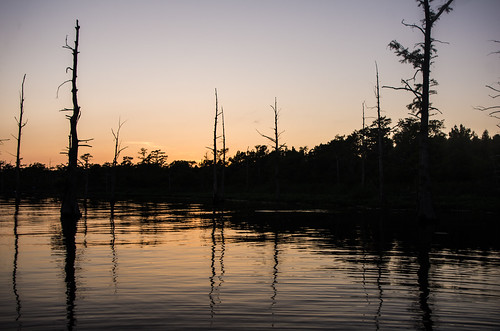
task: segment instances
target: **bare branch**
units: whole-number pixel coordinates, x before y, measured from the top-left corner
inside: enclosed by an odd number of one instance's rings
[[[62,83],[58,86],[56,94],[56,98],[58,98],[58,94],[60,87],[61,87],[65,84],[71,82],[72,82],[71,78],[70,80],[67,80]]]
[[[436,39],[433,38],[432,40],[433,42],[437,42],[441,44],[445,44],[449,45],[451,43],[444,41],[443,41]]]
[[[485,85],[486,87],[496,92],[500,93],[500,89],[495,88],[490,85]],[[495,98],[499,96],[500,95],[491,96],[490,94],[490,97]]]
[[[263,134],[259,131],[256,129],[256,130],[261,136],[266,138],[271,141],[271,142],[276,143],[276,140],[275,139]]]
[[[415,28],[417,29],[425,35],[425,31],[419,26],[415,24],[409,24],[404,22],[404,18],[401,22],[403,25],[411,28]]]
[[[494,109],[500,109],[500,105],[496,106],[489,106],[491,107],[477,106],[473,108],[480,111],[488,111]],[[499,111],[494,111],[497,112]]]

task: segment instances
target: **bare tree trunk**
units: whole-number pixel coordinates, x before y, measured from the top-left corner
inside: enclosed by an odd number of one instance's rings
[[[217,129],[218,113],[219,115],[218,108],[218,102],[217,89],[215,89],[215,96],[216,100],[215,111],[214,125],[213,146],[213,201],[215,204],[218,200],[219,196],[218,192],[217,171]]]
[[[393,40],[388,46],[395,51],[397,55],[403,58],[401,62],[411,63],[416,70],[414,77],[407,80],[402,79],[403,87],[393,89],[411,91],[415,96],[414,102],[407,107],[413,110],[417,110],[420,117],[420,126],[418,136],[419,147],[417,215],[420,221],[431,220],[435,220],[436,217],[432,201],[431,191],[430,162],[428,142],[429,120],[429,111],[431,108],[429,98],[431,83],[436,85],[435,81],[430,79],[430,69],[431,61],[436,55],[433,54],[436,50],[433,45],[433,40],[431,33],[433,25],[440,17],[444,12],[448,12],[452,10],[451,5],[454,0],[448,0],[442,5],[437,7],[437,12],[432,9],[430,4],[433,0],[417,0],[418,6],[423,8],[425,15],[421,25],[401,23],[405,26],[418,29],[424,36],[424,42],[417,44],[418,49],[411,51],[404,47],[397,41]],[[415,76],[421,72],[422,74],[422,82],[420,84],[413,82],[414,88],[410,82],[415,80]]]
[[[275,96],[275,100],[274,107],[272,107],[274,111],[274,119],[275,125],[274,129],[275,137],[275,182],[276,188],[275,197],[277,201],[280,199],[280,183],[279,174],[280,152],[279,137],[280,133],[278,131],[278,122],[279,112],[277,106],[277,99]]]
[[[224,200],[225,180],[226,157],[226,147],[225,124],[223,108],[221,107],[222,127],[222,136],[223,140],[222,155],[222,165],[221,180],[220,199]]]
[[[280,190],[279,169],[279,165],[281,153],[281,149],[284,145],[280,145],[279,140],[280,135],[284,132],[279,132],[278,129],[279,110],[277,106],[277,99],[275,96],[275,103],[271,107],[274,113],[274,137],[268,136],[261,133],[257,130],[258,133],[270,141],[274,143],[275,165],[275,197],[277,202],[280,197]]]
[[[115,195],[116,189],[116,179],[117,175],[116,174],[117,170],[116,169],[118,162],[118,158],[120,154],[123,150],[127,148],[128,147],[121,147],[121,142],[119,137],[121,128],[125,122],[121,122],[120,118],[119,120],[119,124],[116,133],[115,133],[113,129],[111,129],[114,139],[115,143],[114,152],[114,156],[112,165],[111,184],[111,197],[110,202],[113,208],[116,199]]]
[[[384,206],[385,202],[384,182],[383,161],[383,139],[381,125],[381,117],[380,98],[379,75],[377,62],[376,65],[376,96],[377,102],[378,136],[378,154],[379,176],[379,200],[382,207]]]
[[[362,120],[361,149],[361,185],[363,189],[365,186],[365,160],[366,156],[365,145],[365,102],[363,102],[362,105]]]
[[[432,201],[431,189],[430,164],[428,146],[428,132],[429,110],[430,69],[432,46],[431,30],[433,23],[433,19],[431,13],[429,1],[425,0],[424,3],[425,18],[424,41],[424,56],[422,70],[422,74],[423,80],[422,85],[422,94],[421,117],[419,136],[419,181],[417,214],[419,219],[430,220],[435,219],[436,217]]]
[[[21,164],[20,151],[21,141],[22,129],[27,123],[23,123],[24,105],[24,86],[26,74],[23,77],[21,93],[20,98],[20,110],[18,122],[17,121],[18,127],[17,143],[16,162],[16,194],[15,192],[16,205],[18,205],[20,201],[20,168]]]
[[[77,19],[75,29],[76,31],[75,46],[71,47],[68,45],[64,46],[72,51],[73,57],[73,67],[69,68],[72,72],[72,77],[71,81],[72,85],[72,101],[73,103],[72,114],[69,118],[70,122],[70,139],[68,155],[67,180],[61,208],[61,216],[64,218],[68,218],[77,219],[81,217],[77,199],[77,173],[78,151],[79,142],[77,132],[77,125],[80,115],[80,109],[77,98],[77,67],[78,61],[79,31],[80,27]]]

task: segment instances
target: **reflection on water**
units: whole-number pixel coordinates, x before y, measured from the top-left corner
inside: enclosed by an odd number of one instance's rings
[[[19,252],[19,242],[18,227],[18,223],[19,203],[16,203],[16,206],[14,214],[14,232],[13,230],[14,236],[14,257],[13,261],[12,282],[12,288],[16,303],[16,322],[19,322],[21,317],[21,302],[19,294],[17,290],[17,264]]]
[[[73,220],[61,220],[62,230],[61,236],[65,251],[64,269],[64,273],[66,289],[66,305],[67,329],[72,330],[76,323],[75,311],[76,287],[75,271],[76,249],[76,240],[77,222]]]
[[[60,222],[58,202],[24,202],[17,210],[13,202],[0,202],[0,328],[5,329],[121,329],[125,328],[170,329],[314,329],[423,329],[427,330],[456,329],[500,329],[500,262],[499,225],[485,216],[443,218],[439,225],[419,227],[404,215],[341,215],[326,211],[263,211],[212,210],[196,204],[136,203],[128,202],[116,203],[111,210],[107,204],[87,202],[84,215],[77,225]]]

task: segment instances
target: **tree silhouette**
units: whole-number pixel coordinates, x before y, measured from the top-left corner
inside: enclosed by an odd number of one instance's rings
[[[493,105],[491,106],[481,106],[473,107],[476,109],[488,113],[488,116],[498,119],[500,119],[500,105]],[[489,85],[485,85],[485,86],[489,91],[491,94],[488,95],[493,99],[500,98],[500,81],[498,81],[494,83]],[[500,51],[496,51],[489,54],[500,54]],[[500,43],[500,41],[496,40],[491,40],[496,43]],[[500,128],[500,124],[496,124],[498,125],[496,126]]]
[[[112,164],[111,179],[111,206],[113,207],[115,202],[116,180],[117,175],[116,170],[118,163],[118,158],[121,152],[129,146],[121,147],[120,132],[122,127],[125,122],[123,122],[119,118],[118,127],[116,132],[112,129],[111,129],[114,139],[115,146],[114,147],[114,155]]]
[[[121,147],[121,141],[119,136],[120,134],[121,129],[123,125],[126,121],[123,122],[119,119],[118,127],[116,131],[116,132],[112,129],[111,129],[114,139],[115,144],[114,151],[114,156],[112,165],[116,168],[117,164],[118,158],[121,152],[127,148],[129,146]]]
[[[375,92],[377,103],[377,131],[378,159],[379,181],[379,198],[381,206],[385,204],[384,181],[383,158],[383,139],[382,124],[380,102],[380,94],[379,75],[378,66],[375,61],[376,71],[376,87]]]
[[[365,167],[366,154],[365,137],[366,132],[365,127],[365,103],[363,100],[362,107],[362,130],[360,131],[361,143],[360,149],[361,163],[361,186],[364,187],[365,185],[366,170]]]
[[[222,144],[223,144],[221,152],[222,156],[222,163],[221,182],[220,193],[220,197],[222,200],[224,199],[225,181],[226,156],[227,151],[226,144],[225,124],[223,107],[221,105],[221,112],[220,112],[222,123]]]
[[[425,15],[420,25],[412,24],[408,24],[402,21],[403,25],[419,30],[424,36],[424,42],[418,43],[414,50],[409,50],[394,39],[388,46],[401,58],[400,63],[410,63],[416,71],[411,79],[401,79],[402,87],[395,87],[385,86],[392,89],[411,91],[414,96],[413,102],[407,107],[420,117],[419,142],[419,181],[417,210],[418,218],[422,220],[431,220],[436,218],[432,200],[431,191],[430,165],[428,143],[429,117],[429,110],[438,110],[431,106],[429,98],[431,94],[437,93],[429,88],[438,84],[436,81],[430,78],[430,67],[437,51],[434,45],[435,40],[431,34],[433,26],[443,13],[452,11],[451,5],[454,0],[450,0],[435,9],[431,6],[432,0],[417,0],[418,6],[422,8]],[[421,75],[422,81],[417,83],[417,75]]]
[[[72,52],[73,58],[73,67],[66,67],[66,73],[69,69],[72,73],[72,78],[62,83],[58,88],[59,88],[66,83],[71,82],[72,86],[72,96],[73,108],[66,108],[61,111],[67,111],[71,113],[71,115],[66,115],[70,122],[70,130],[68,152],[68,163],[66,171],[66,182],[64,190],[61,211],[61,215],[63,218],[74,219],[79,219],[81,215],[78,204],[77,197],[77,177],[78,155],[78,146],[90,146],[82,143],[87,143],[90,139],[86,140],[78,140],[77,127],[78,121],[81,115],[77,95],[77,75],[79,36],[80,27],[77,19],[75,28],[76,32],[74,47],[68,45],[67,36],[65,45],[63,48],[68,49]]]
[[[267,139],[273,143],[274,152],[275,158],[275,171],[274,175],[275,185],[275,194],[276,200],[279,200],[280,194],[279,168],[279,164],[281,152],[282,148],[285,147],[285,144],[280,144],[279,139],[281,134],[285,131],[279,132],[278,127],[278,123],[280,110],[278,109],[276,96],[275,99],[274,106],[270,105],[273,111],[274,115],[274,137],[267,136],[261,133],[257,130],[258,133],[263,137]]]
[[[19,204],[20,200],[20,174],[21,160],[20,153],[21,141],[22,129],[27,123],[27,121],[23,123],[24,107],[24,86],[26,74],[24,74],[21,87],[20,100],[20,106],[19,119],[15,119],[18,125],[18,135],[14,138],[17,140],[16,163],[16,192],[15,194],[16,204]]]
[[[80,156],[80,157],[83,162],[83,166],[85,173],[85,180],[84,195],[84,199],[87,199],[88,195],[89,174],[90,160],[93,156],[89,153],[86,153]]]
[[[215,203],[219,202],[220,198],[220,194],[218,189],[217,170],[217,161],[218,157],[217,142],[218,137],[217,134],[217,130],[218,118],[221,113],[219,112],[218,99],[217,89],[215,89],[215,115],[214,120],[213,143],[213,147],[211,148],[213,155],[213,165],[212,163],[213,171],[213,202]]]

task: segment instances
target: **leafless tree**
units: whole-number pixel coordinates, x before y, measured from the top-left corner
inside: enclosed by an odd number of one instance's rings
[[[273,147],[275,156],[275,190],[276,188],[275,194],[276,200],[279,200],[280,194],[279,168],[280,157],[282,148],[285,147],[285,144],[280,144],[279,140],[281,136],[284,131],[279,132],[278,127],[278,122],[279,118],[280,110],[277,105],[277,99],[275,96],[275,101],[274,105],[269,105],[273,111],[274,115],[274,137],[268,136],[263,134],[257,130],[258,133],[263,137],[267,139],[273,143]]]
[[[500,105],[494,105],[486,107],[484,106],[479,106],[473,107],[476,109],[485,112],[491,117],[496,119],[500,119]],[[485,86],[489,91],[490,92],[489,97],[493,99],[500,98],[500,81],[498,81],[494,83],[489,85],[485,85]],[[500,54],[500,51],[496,51],[491,53],[489,54]],[[492,40],[492,42],[496,43],[500,43],[500,41],[496,40]],[[496,126],[500,128],[500,124],[496,124],[498,125]]]
[[[383,159],[383,135],[381,126],[382,124],[380,102],[380,94],[379,75],[378,66],[375,61],[376,71],[376,83],[375,94],[377,102],[377,124],[378,148],[378,154],[379,176],[379,199],[382,207],[385,203],[384,182]]]
[[[93,156],[89,153],[86,153],[82,155],[81,154],[80,158],[83,162],[83,166],[85,173],[85,180],[84,195],[84,199],[86,200],[88,196],[88,192],[89,174],[90,160]]]
[[[402,21],[403,25],[420,31],[423,35],[424,41],[417,44],[415,50],[410,50],[394,40],[388,45],[401,58],[400,62],[411,64],[415,70],[414,76],[409,79],[401,79],[402,86],[398,87],[384,86],[392,89],[410,91],[414,96],[414,101],[407,107],[420,117],[419,142],[419,177],[417,214],[420,220],[432,220],[436,218],[432,200],[431,189],[430,166],[428,142],[429,130],[429,111],[438,109],[431,106],[430,99],[430,94],[437,93],[429,88],[438,84],[436,81],[430,78],[430,68],[433,60],[436,56],[436,49],[434,45],[435,40],[431,34],[433,26],[443,13],[449,13],[452,9],[451,5],[454,0],[448,0],[442,5],[432,8],[431,4],[434,0],[417,0],[418,6],[423,8],[425,18],[421,21],[421,25],[413,24],[408,24]],[[417,75],[421,75],[421,82],[417,82]]]
[[[217,170],[218,153],[217,146],[217,138],[218,140],[217,131],[218,118],[220,114],[219,110],[218,99],[217,89],[215,89],[215,115],[214,120],[213,143],[213,147],[211,148],[213,155],[213,202],[215,203],[219,202],[220,198],[218,189]]]
[[[362,120],[361,141],[361,184],[363,188],[365,185],[365,178],[366,174],[365,167],[366,155],[365,136],[366,132],[365,127],[365,101],[363,101],[362,106]]]
[[[116,131],[116,133],[112,128],[111,130],[112,134],[113,134],[115,146],[114,147],[114,156],[112,164],[114,168],[115,167],[117,166],[118,159],[121,152],[127,148],[129,146],[121,147],[120,132],[123,125],[127,121],[122,122],[120,118],[119,120],[118,127]]]
[[[220,197],[223,201],[224,198],[225,182],[226,155],[227,151],[226,144],[225,123],[223,107],[221,105],[221,114],[220,112],[222,123],[222,144],[223,144],[221,153],[222,155],[222,163],[221,178],[221,182]]]
[[[21,87],[20,98],[20,106],[19,119],[16,118],[18,129],[18,133],[17,137],[13,137],[17,140],[16,163],[16,192],[15,194],[16,204],[19,204],[20,200],[20,174],[21,160],[20,153],[21,141],[22,131],[23,127],[28,123],[23,121],[24,109],[24,86],[26,74],[24,74]]]
[[[80,108],[77,96],[77,76],[79,37],[80,27],[77,19],[75,28],[76,34],[73,47],[69,45],[66,36],[66,42],[63,48],[68,49],[72,52],[73,58],[73,63],[72,67],[67,67],[65,72],[72,71],[72,78],[64,82],[58,87],[58,92],[60,87],[66,83],[71,82],[71,87],[73,108],[64,108],[62,111],[70,112],[72,115],[66,115],[70,122],[69,146],[67,151],[68,157],[67,178],[62,200],[61,213],[62,218],[69,219],[78,219],[82,216],[78,206],[77,195],[77,177],[78,155],[78,146],[90,146],[85,144],[92,139],[84,140],[78,140],[77,125],[81,115]]]
[[[120,153],[129,146],[121,147],[120,132],[122,127],[125,122],[123,122],[119,118],[118,127],[116,132],[112,129],[111,129],[114,139],[114,155],[112,164],[111,177],[111,206],[113,209],[115,201],[116,183],[116,169]]]

